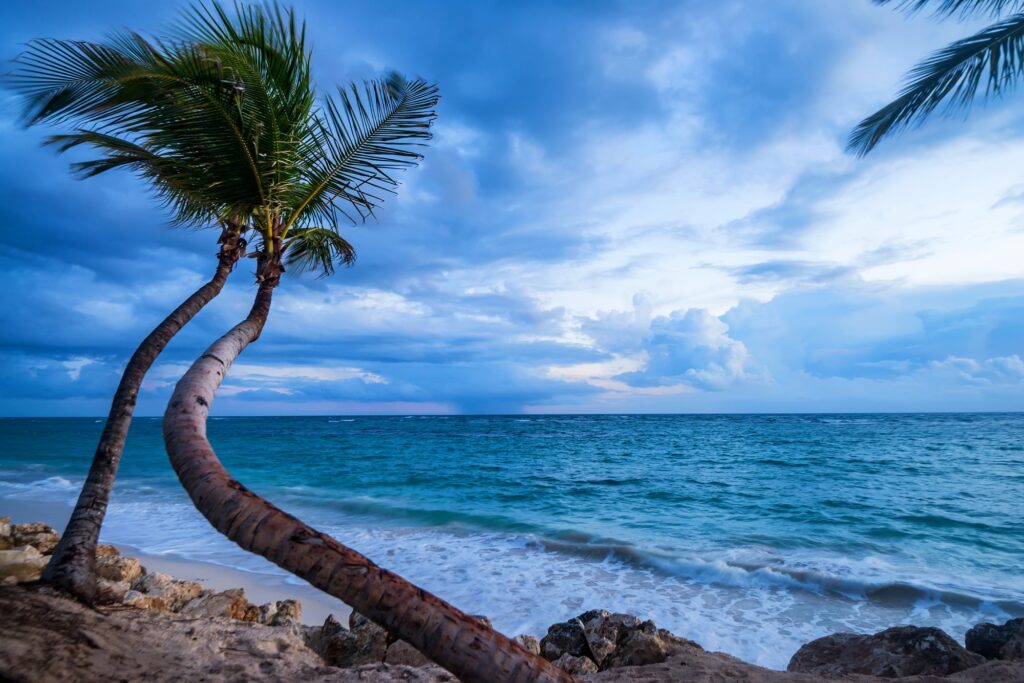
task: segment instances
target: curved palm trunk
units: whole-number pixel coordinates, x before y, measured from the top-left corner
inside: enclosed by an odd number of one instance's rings
[[[238,258],[244,253],[245,243],[238,233],[225,230],[220,239],[221,245],[215,276],[180,305],[149,334],[138,347],[127,364],[113,399],[109,414],[86,479],[70,519],[43,574],[43,581],[73,595],[87,604],[93,603],[97,595],[97,579],[95,567],[96,547],[141,385],[147,371],[175,334],[221,291]]]
[[[262,280],[250,315],[207,349],[178,382],[164,416],[164,438],[170,461],[197,508],[222,533],[243,548],[263,556],[329,594],[339,598],[468,683],[555,682],[570,683],[573,677],[439,598],[423,590],[269,503],[232,478],[218,459],[206,436],[206,418],[216,391],[235,358],[259,336],[267,317],[277,277]]]

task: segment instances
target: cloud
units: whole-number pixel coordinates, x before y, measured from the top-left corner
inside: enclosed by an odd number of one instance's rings
[[[359,252],[358,264],[322,281],[288,272],[278,292],[266,331],[236,365],[214,410],[227,413],[901,409],[1013,407],[1015,361],[1024,355],[1024,295],[1019,282],[1024,230],[1018,161],[1024,152],[1024,130],[1013,116],[1016,95],[963,121],[934,121],[858,161],[842,151],[850,126],[895,93],[902,73],[920,57],[971,27],[913,19],[864,3],[744,3],[698,0],[679,6],[547,3],[486,5],[466,0],[438,8],[410,4],[386,16],[369,6],[306,2],[320,87],[376,76],[390,67],[438,81],[443,94],[435,140],[374,222],[345,230]],[[167,229],[167,217],[140,182],[124,172],[78,182],[66,172],[69,161],[38,144],[50,130],[21,130],[12,94],[0,90],[0,154],[20,161],[0,169],[0,218],[6,245],[0,262],[11,283],[0,318],[0,413],[103,414],[134,344],[214,271],[215,232]],[[41,35],[96,38],[115,25],[153,31],[167,23],[175,8],[114,0],[85,10],[73,2],[25,4],[9,11],[0,34],[11,47]],[[139,412],[158,415],[179,373],[213,340],[245,315],[254,292],[250,261],[241,263],[223,292],[170,344],[142,394]]]

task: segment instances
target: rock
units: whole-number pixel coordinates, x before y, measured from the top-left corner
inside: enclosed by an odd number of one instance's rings
[[[387,652],[389,639],[386,631],[375,623],[363,615],[353,610],[349,617],[349,629],[354,638],[355,650],[352,655],[353,666],[366,663],[384,661]]]
[[[228,618],[240,621],[251,622],[256,622],[260,614],[260,609],[248,601],[245,597],[243,589],[238,588],[216,593],[206,592],[194,598],[178,609],[172,609],[184,615],[203,618],[216,617]],[[192,583],[190,582],[175,582],[179,583]]]
[[[384,660],[385,663],[393,665],[403,665],[415,667],[429,666],[435,663],[405,641],[399,640],[390,645],[387,649]]]
[[[1010,639],[1000,650],[998,654],[998,659],[1012,661],[1024,661],[1024,634],[1017,634]]]
[[[609,614],[605,612],[599,612],[587,620],[580,619],[584,626],[584,636],[589,647],[590,655],[600,668],[606,659],[615,652],[620,640],[624,640],[629,631],[638,629],[641,625],[640,619],[626,614]],[[649,622],[652,629],[654,628],[653,622]]]
[[[287,626],[301,624],[301,604],[296,600],[287,599],[289,600],[275,601],[259,606],[259,613],[258,622],[264,624],[272,626]]]
[[[598,667],[594,661],[587,657],[583,656],[574,656],[568,653],[564,653],[557,659],[553,661],[553,665],[572,675],[577,675],[598,672]]]
[[[683,652],[692,651],[702,652],[703,648],[695,642],[681,638],[664,629],[657,629],[652,621],[642,623],[641,628],[625,632],[627,634],[618,642],[614,652],[602,662],[602,669],[606,669],[629,666],[643,666],[662,663],[670,657]]]
[[[123,603],[126,595],[131,589],[130,583],[126,581],[113,581],[103,578],[98,578],[98,593],[97,602],[101,604],[114,604]]]
[[[114,546],[106,544],[97,544],[96,554],[97,558],[105,558],[116,557],[120,555],[119,550]]]
[[[59,541],[60,537],[52,527],[41,523],[12,524],[11,530],[14,547],[28,545],[33,547],[43,554],[51,553]]]
[[[10,517],[0,517],[0,550],[12,549],[14,545],[12,530],[10,522]]]
[[[162,600],[167,610],[177,612],[203,594],[204,590],[200,584],[189,581],[174,580],[169,575],[158,572],[141,575],[132,582],[132,588],[149,596]]]
[[[596,616],[611,616],[608,612],[601,610],[594,610],[585,613],[574,619],[552,625],[545,636],[540,640],[541,655],[550,661],[558,660],[563,654],[569,654],[576,657],[588,655],[588,648],[584,634],[583,624]]]
[[[1018,636],[1024,636],[1024,618],[1016,618],[1008,621],[1001,626],[990,623],[979,624],[968,630],[965,636],[966,650],[979,654],[988,659],[1007,659],[1000,654],[1003,648],[1013,639]]]
[[[303,636],[308,646],[319,655],[329,665],[347,668],[369,664],[378,664],[384,661],[388,648],[385,631],[361,615],[353,612],[350,621],[351,630],[344,627],[330,614],[321,627],[302,627]]]
[[[540,655],[541,653],[540,645],[538,640],[535,636],[523,634],[515,637],[513,640],[520,644],[528,651],[534,654]]]
[[[155,611],[169,611],[169,607],[167,603],[163,598],[147,595],[134,589],[129,589],[124,595],[122,599],[123,604],[140,609]]]
[[[37,549],[29,545],[26,545],[0,551],[0,579],[10,583],[22,583],[39,580],[48,561]]]
[[[891,628],[873,635],[861,635],[845,633],[832,634],[803,645],[790,660],[787,670],[831,677],[853,674],[863,674],[887,678],[921,675],[946,676],[983,663],[985,657],[968,651],[940,629],[909,626]]]
[[[669,656],[690,649],[701,650],[700,645],[675,636],[666,630],[657,628],[653,621],[642,621],[631,615],[618,613],[614,614],[604,610],[593,610],[584,613],[570,621],[553,625],[540,643],[541,655],[553,662],[565,655],[576,657],[587,657],[597,665],[600,670],[625,666],[639,666],[664,662]]]
[[[115,555],[115,556],[106,555],[102,556],[97,555],[96,566],[97,575],[102,579],[115,582],[126,581],[130,583],[143,576],[145,571],[140,562],[136,558]]]

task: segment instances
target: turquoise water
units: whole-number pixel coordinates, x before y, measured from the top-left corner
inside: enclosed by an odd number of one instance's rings
[[[547,625],[595,606],[634,612],[707,646],[781,669],[800,643],[835,630],[873,631],[900,623],[934,624],[960,637],[973,622],[1024,615],[1024,529],[1024,415],[883,415],[214,418],[210,423],[210,438],[232,474],[262,495],[471,612],[488,613],[505,632],[542,633]],[[106,530],[107,540],[263,572],[279,570],[225,542],[191,509],[165,459],[157,419],[140,419],[133,428]],[[72,501],[103,424],[92,419],[40,420],[0,419],[0,496]]]

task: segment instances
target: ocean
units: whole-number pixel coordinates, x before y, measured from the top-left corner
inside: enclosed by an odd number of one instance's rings
[[[872,632],[900,624],[935,625],[960,638],[972,624],[1024,616],[1024,414],[857,415],[317,417],[212,418],[209,437],[227,467],[239,480],[271,501],[470,613],[486,614],[505,633],[544,633],[548,625],[596,607],[633,613],[687,638],[765,666],[782,669],[802,642],[836,631]],[[246,554],[218,535],[191,506],[167,462],[157,418],[140,418],[132,427],[103,540],[258,572],[284,574],[268,562]],[[95,419],[0,419],[0,496],[15,500],[74,500],[103,425]]]

